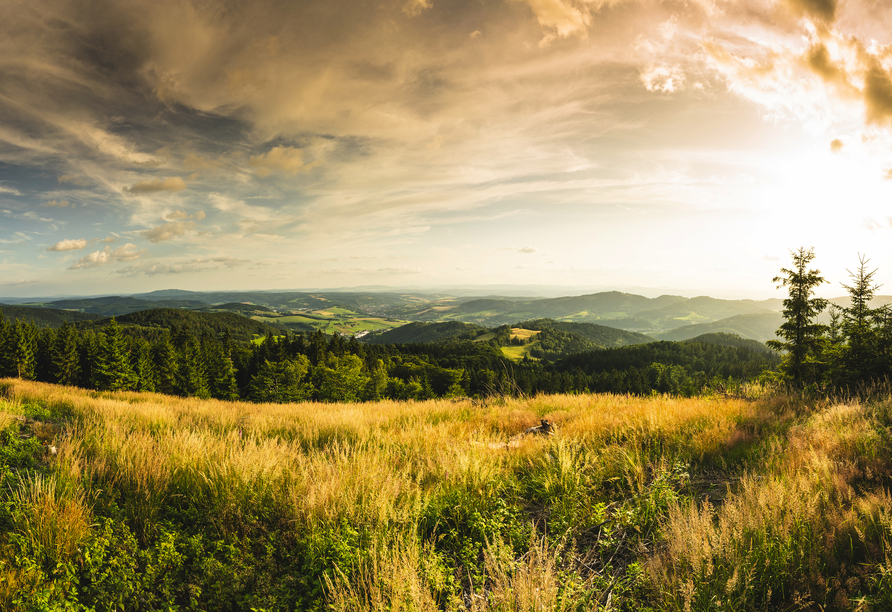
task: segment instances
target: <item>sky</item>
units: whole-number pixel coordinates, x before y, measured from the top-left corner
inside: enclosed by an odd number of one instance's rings
[[[813,247],[832,296],[866,255],[879,283],[892,282],[892,5],[884,0],[261,0],[0,0],[0,297],[134,293],[160,289],[241,290],[357,287],[554,286],[573,294],[634,287],[641,292],[728,297],[780,297],[771,280],[799,246]]]

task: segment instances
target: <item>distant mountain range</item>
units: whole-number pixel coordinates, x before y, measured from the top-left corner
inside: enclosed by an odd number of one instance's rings
[[[655,339],[684,340],[711,333],[728,333],[763,342],[774,337],[781,322],[782,300],[726,300],[703,296],[691,298],[669,295],[652,298],[616,291],[552,298],[535,298],[492,295],[483,297],[417,293],[382,293],[369,291],[317,292],[244,291],[240,292],[196,292],[180,290],[165,290],[127,296],[115,296],[20,303],[14,306],[0,306],[9,318],[30,318],[41,325],[58,326],[65,320],[86,320],[86,315],[117,316],[159,308],[212,312],[226,311],[248,317],[281,316],[286,325],[285,315],[338,310],[341,319],[377,317],[393,321],[442,323],[451,321],[489,328],[526,321],[549,319],[559,323],[585,323],[643,334]],[[892,304],[892,296],[878,296],[873,305]],[[412,326],[403,330],[406,337],[422,329]],[[849,300],[844,296],[831,301],[846,306]],[[311,327],[315,324],[308,314],[305,326]]]

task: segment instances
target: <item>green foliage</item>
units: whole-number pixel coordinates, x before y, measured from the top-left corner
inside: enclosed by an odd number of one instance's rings
[[[808,266],[815,257],[814,250],[801,247],[792,253],[793,269],[781,268],[781,274],[772,280],[780,287],[788,287],[789,297],[783,301],[783,313],[785,320],[776,334],[784,340],[771,340],[767,342],[768,346],[776,351],[788,353],[780,369],[783,379],[795,387],[802,387],[819,382],[822,374],[822,364],[820,360],[821,337],[826,331],[826,326],[816,322],[816,317],[829,305],[826,299],[814,297],[815,288],[826,282],[818,270],[808,269]]]

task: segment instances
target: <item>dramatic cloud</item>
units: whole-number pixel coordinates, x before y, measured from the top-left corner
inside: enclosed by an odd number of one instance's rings
[[[141,181],[136,183],[130,187],[124,189],[125,192],[134,195],[143,195],[161,192],[178,192],[184,190],[187,186],[184,179],[177,177],[162,179],[157,179],[150,181]]]
[[[64,251],[81,250],[87,246],[87,241],[84,239],[78,239],[76,240],[64,240],[57,243],[52,246],[47,248],[48,251]]]
[[[195,271],[191,285],[283,288],[414,283],[433,285],[552,283],[589,289],[624,285],[713,288],[718,268],[725,284],[769,291],[776,266],[761,257],[802,242],[833,258],[847,252],[884,251],[890,227],[864,229],[857,219],[886,219],[892,150],[892,4],[870,0],[513,0],[509,1],[381,0],[370,3],[335,0],[264,0],[259,4],[199,2],[195,0],[104,0],[100,3],[35,0],[4,6],[4,35],[0,39],[0,244],[5,245],[0,276],[49,279],[46,292],[80,292],[69,258],[48,256],[44,249],[80,245],[70,235],[110,237],[87,241],[75,269],[92,268],[90,292],[160,289],[165,275]],[[332,256],[374,258],[375,266],[327,270]],[[251,268],[211,258],[223,244],[232,260],[259,262]],[[118,251],[107,242],[115,236],[131,247]],[[809,223],[800,223],[802,201],[809,204]],[[626,249],[630,235],[641,248]]]
[[[830,23],[834,21],[836,13],[837,4],[836,0],[787,0],[790,6],[797,12],[803,15]]]

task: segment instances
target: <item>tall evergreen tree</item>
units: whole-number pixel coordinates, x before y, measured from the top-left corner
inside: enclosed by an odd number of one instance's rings
[[[849,383],[855,383],[874,378],[879,374],[876,369],[879,338],[877,331],[880,310],[871,309],[870,304],[880,286],[873,283],[876,270],[867,272],[868,259],[859,255],[859,266],[856,272],[848,271],[852,281],[851,285],[842,284],[852,298],[849,307],[841,309],[842,316],[841,329],[846,341],[842,355],[842,363]]]
[[[195,339],[191,338],[180,351],[178,362],[178,367],[176,379],[176,390],[179,395],[190,397],[209,398],[210,394],[207,381],[207,369],[200,346]]]
[[[176,351],[171,340],[171,335],[169,331],[165,329],[158,341],[153,344],[152,351],[152,356],[154,368],[156,376],[156,391],[169,395],[173,395],[177,393],[177,373],[179,369]]]
[[[135,389],[140,391],[151,392],[156,391],[158,385],[157,376],[152,358],[152,346],[148,341],[137,339],[133,341],[131,348],[131,368],[134,374],[135,380]]]
[[[15,372],[13,355],[14,339],[15,338],[13,326],[5,316],[1,309],[0,312],[0,376],[5,377],[14,376]]]
[[[99,335],[91,331],[87,331],[82,336],[79,348],[79,356],[80,386],[86,388],[97,388],[99,383],[96,376],[100,350],[100,339]]]
[[[826,282],[818,270],[808,269],[809,264],[815,258],[814,249],[801,247],[792,253],[793,269],[781,268],[781,275],[774,277],[773,282],[778,283],[778,288],[787,287],[789,297],[783,301],[783,314],[785,321],[775,334],[784,340],[770,340],[765,344],[778,351],[786,351],[787,355],[781,365],[781,373],[784,379],[795,387],[799,388],[818,382],[821,368],[819,360],[822,334],[826,331],[826,326],[816,322],[817,316],[826,308],[828,303],[826,299],[814,297],[815,289],[820,285]]]
[[[99,389],[116,391],[136,388],[134,372],[131,367],[129,346],[115,318],[113,316],[104,333],[100,334],[100,348],[97,362],[96,377]]]
[[[13,327],[12,360],[15,374],[18,378],[27,379],[34,379],[36,374],[37,352],[37,328],[32,324],[18,320]]]
[[[65,322],[56,335],[52,358],[53,372],[53,380],[64,385],[77,385],[79,381],[80,363],[78,348],[78,338],[76,330],[70,322]]]
[[[207,375],[209,391],[211,397],[224,400],[238,400],[238,389],[234,364],[230,356],[228,347],[216,339],[209,338],[203,344],[204,360],[207,365]]]

